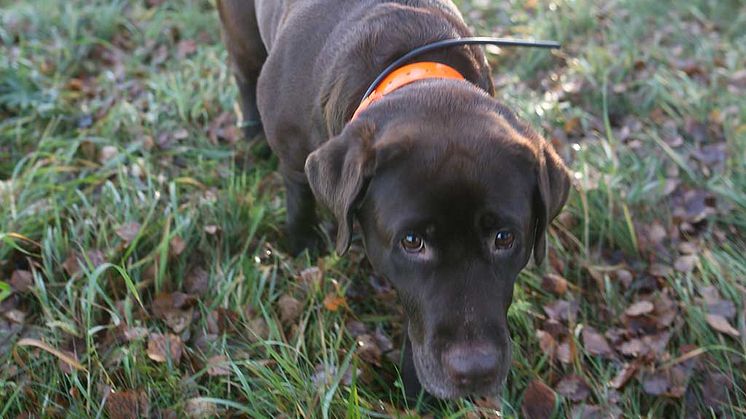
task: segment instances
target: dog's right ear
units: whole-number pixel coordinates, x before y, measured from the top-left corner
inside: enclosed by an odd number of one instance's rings
[[[340,135],[331,139],[308,156],[305,163],[305,172],[310,186],[317,200],[332,211],[336,218],[338,226],[336,242],[336,251],[341,256],[350,247],[354,209],[375,169],[376,162],[373,140],[375,129],[373,123],[365,120],[357,120],[348,124]]]

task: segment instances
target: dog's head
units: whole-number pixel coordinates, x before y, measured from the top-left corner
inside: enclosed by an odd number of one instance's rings
[[[466,82],[438,80],[418,82],[380,101],[351,123],[343,131],[309,156],[305,169],[315,197],[332,210],[338,221],[337,251],[344,254],[350,243],[353,219],[357,218],[362,230],[366,252],[374,268],[396,286],[409,319],[409,331],[418,378],[426,390],[441,399],[468,395],[495,395],[507,374],[512,354],[507,319],[515,279],[532,254],[538,263],[545,255],[545,230],[565,202],[571,184],[566,168],[549,144],[493,99]]]

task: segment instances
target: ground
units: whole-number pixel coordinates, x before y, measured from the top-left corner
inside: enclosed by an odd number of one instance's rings
[[[575,184],[566,208],[552,227],[546,266],[529,266],[518,279],[509,316],[515,358],[501,399],[406,403],[395,369],[401,337],[401,312],[391,287],[371,271],[357,243],[348,256],[290,257],[283,250],[283,189],[275,172],[276,162],[261,146],[249,146],[237,128],[236,95],[212,2],[200,0],[162,1],[0,0],[0,417],[158,416],[339,417],[469,417],[492,415],[498,403],[505,417],[740,417],[746,416],[746,257],[746,100],[746,8],[737,0],[657,2],[643,0],[459,1],[466,19],[478,34],[553,39],[563,43],[560,52],[487,48],[500,98],[550,139],[573,171]]]

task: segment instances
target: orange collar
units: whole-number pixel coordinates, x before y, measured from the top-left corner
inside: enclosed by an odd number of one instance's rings
[[[406,85],[419,80],[436,78],[464,80],[463,75],[453,68],[444,64],[433,62],[419,62],[400,67],[384,78],[371,94],[364,99],[360,104],[353,115],[352,120],[373,103],[388,94]]]

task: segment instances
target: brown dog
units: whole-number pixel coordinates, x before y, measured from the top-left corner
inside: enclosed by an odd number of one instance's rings
[[[449,65],[466,79],[432,78],[410,83],[377,100],[351,120],[368,85],[390,62],[416,47],[439,40],[471,36],[458,11],[449,0],[218,0],[225,41],[234,65],[249,137],[259,132],[259,115],[269,144],[279,159],[287,190],[287,233],[294,251],[318,245],[315,199],[331,210],[338,221],[336,249],[343,254],[350,245],[353,220],[359,221],[366,252],[373,267],[396,286],[408,316],[408,341],[403,374],[408,393],[416,393],[420,384],[436,397],[451,398],[469,394],[495,395],[507,374],[511,350],[506,314],[511,302],[514,281],[533,253],[537,264],[545,255],[545,229],[565,203],[570,185],[567,169],[549,144],[492,97],[494,90],[486,60],[478,47],[455,47],[431,52],[416,59]]]

